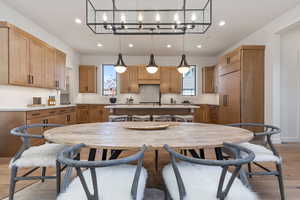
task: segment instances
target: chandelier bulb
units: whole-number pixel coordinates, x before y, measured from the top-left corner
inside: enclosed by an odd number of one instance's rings
[[[125,23],[126,19],[126,18],[125,14],[122,14],[120,18],[122,23]]]
[[[140,12],[138,16],[138,21],[141,22],[143,21],[143,16]]]
[[[193,13],[191,17],[191,21],[193,22],[196,21],[197,17],[195,13]]]
[[[108,18],[106,14],[107,13],[104,13],[102,19],[103,17],[103,21],[106,22],[107,22]]]
[[[160,19],[160,15],[161,14],[157,13],[155,18],[156,20],[156,22],[160,22],[161,18]]]

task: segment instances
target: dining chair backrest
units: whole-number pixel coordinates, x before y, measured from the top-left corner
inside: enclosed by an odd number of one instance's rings
[[[42,134],[42,132],[38,134],[30,134],[28,130],[28,129],[37,128],[43,128],[41,129],[49,128],[60,127],[64,125],[56,124],[32,124],[30,125],[25,125],[17,127],[11,130],[10,133],[11,134],[15,136],[19,136],[23,142],[22,146],[21,147],[15,156],[14,155],[13,161],[18,160],[16,159],[20,158],[24,151],[30,148],[30,140],[33,139],[44,139],[44,137]]]
[[[222,168],[222,172],[219,180],[217,194],[217,199],[225,199],[236,177],[238,176],[241,169],[242,165],[249,163],[253,160],[255,156],[253,152],[249,150],[238,145],[228,143],[224,143],[223,147],[231,151],[235,156],[235,158],[231,160],[208,160],[188,157],[178,153],[171,148],[167,145],[163,146],[169,154],[171,158],[171,162],[174,173],[176,177],[179,193],[180,200],[184,199],[186,195],[186,190],[179,170],[177,166],[176,159],[186,162],[191,163],[198,165],[214,166],[218,166]],[[231,167],[234,169],[232,174],[229,180],[225,186],[225,178],[229,167]],[[240,155],[243,154],[243,157]]]
[[[262,145],[269,147],[272,151],[274,155],[279,156],[279,155],[272,142],[272,138],[271,140],[272,135],[279,134],[281,131],[281,129],[275,126],[258,123],[238,123],[234,124],[230,124],[226,125],[229,126],[243,128],[253,131],[254,137],[257,138],[257,137],[261,138],[262,141]]]
[[[136,161],[138,161],[137,167],[134,175],[133,182],[131,188],[131,195],[133,200],[136,200],[137,196],[138,186],[141,172],[144,160],[144,154],[147,148],[144,144],[141,149],[138,153],[133,155],[119,159],[102,161],[84,161],[76,160],[77,156],[81,149],[85,147],[85,144],[79,144],[71,147],[67,148],[61,152],[58,156],[58,162],[65,165],[69,167],[73,167],[75,168],[88,199],[99,200],[98,188],[99,186],[97,179],[96,168],[103,167],[107,167],[119,165],[126,164]],[[92,179],[92,183],[94,194],[91,193],[88,186],[83,174],[82,169],[89,169],[91,174]],[[63,191],[66,189],[67,185],[66,186]]]

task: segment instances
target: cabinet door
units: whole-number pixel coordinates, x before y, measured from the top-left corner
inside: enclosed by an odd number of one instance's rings
[[[47,88],[52,88],[50,89],[56,88],[55,69],[55,48],[45,47],[45,72],[43,78],[44,76],[44,87]]]
[[[211,67],[206,67],[202,68],[202,93],[215,93],[215,77],[214,79],[215,71],[215,67],[213,66]]]
[[[80,93],[97,93],[97,67],[95,66],[80,66],[79,69],[79,87]]]
[[[29,39],[21,32],[17,30],[10,29],[10,33],[9,52],[9,83],[12,84],[25,86],[29,85],[30,81],[30,76],[29,78],[30,73],[29,68]]]
[[[30,70],[31,80],[31,84],[36,87],[41,87],[43,86],[44,68],[44,45],[39,42],[34,40],[30,40],[29,51],[29,56]]]
[[[77,109],[77,123],[88,123],[89,121],[89,111],[88,106],[83,106],[85,107],[79,106]]]
[[[70,112],[72,113],[68,113],[67,116],[67,124],[71,125],[76,124],[76,112]]]
[[[9,70],[9,45],[8,47],[9,41],[9,29],[7,28],[2,28],[0,27],[0,65],[0,84],[8,84],[9,82],[9,76],[8,78]]]
[[[182,92],[182,74],[181,74],[178,72],[176,67],[171,67],[169,68],[170,72],[170,93],[174,93],[179,94]]]
[[[130,83],[129,77],[129,73],[127,69],[126,72],[125,72],[121,74],[119,74],[120,86],[120,93],[129,93],[129,81]]]
[[[88,110],[89,118],[89,122],[91,123],[102,122],[103,120],[103,106],[93,105],[89,105],[89,112]]]
[[[170,80],[171,79],[170,74],[171,76],[169,67],[161,67],[160,74],[161,72],[160,78],[161,76],[160,83],[160,89],[161,93],[170,93],[171,89]]]
[[[62,90],[66,89],[65,76],[66,59],[66,55],[62,52],[58,50],[56,50],[56,60],[55,58],[56,64],[55,62],[56,69],[55,67],[56,83],[57,89],[62,89]]]
[[[35,119],[31,119],[27,120],[27,125],[38,124],[45,124],[47,123],[46,118],[33,118]],[[39,127],[37,128],[32,128],[28,129],[28,132],[31,134],[42,135],[43,133],[46,129],[46,127]],[[31,145],[36,146],[36,145],[40,145],[44,143],[44,140],[42,139],[30,139],[30,141]]]
[[[138,67],[136,66],[131,66],[129,67],[128,68],[128,74],[129,78],[128,76],[129,82],[129,93],[139,93],[138,75]]]
[[[219,123],[224,124],[236,123],[240,123],[241,120],[240,115],[241,111],[240,106],[240,71],[230,73],[219,77],[219,86],[220,104],[218,114],[219,112],[218,118],[219,116]]]

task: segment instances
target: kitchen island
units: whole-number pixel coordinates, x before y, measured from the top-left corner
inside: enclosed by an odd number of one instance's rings
[[[109,113],[115,115],[185,115],[192,114],[196,111],[194,110],[201,107],[200,106],[180,104],[165,104],[161,105],[155,104],[137,104],[135,105],[109,105],[104,108],[109,109]]]

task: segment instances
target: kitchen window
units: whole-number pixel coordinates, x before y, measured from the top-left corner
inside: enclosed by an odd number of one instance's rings
[[[195,96],[196,94],[196,66],[191,66],[190,71],[185,74],[183,74],[182,83],[182,95],[185,96]]]
[[[112,96],[116,95],[117,89],[117,73],[114,68],[114,65],[110,64],[103,64],[102,67],[102,95],[105,96]]]

